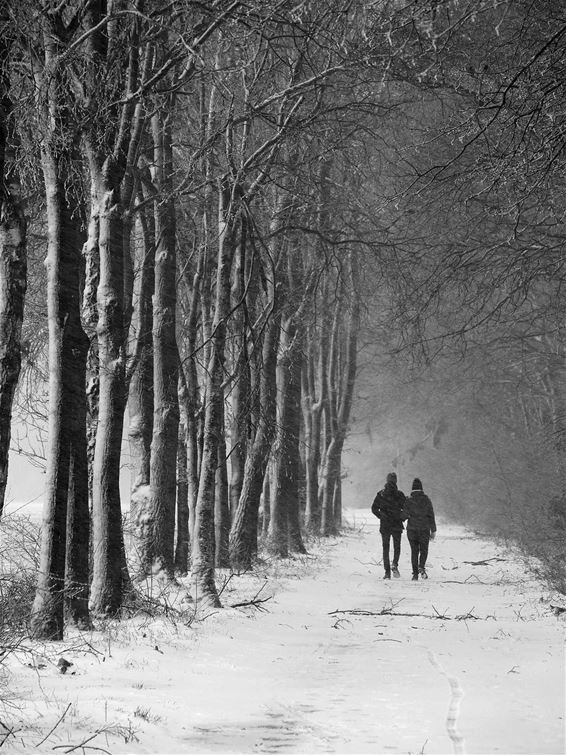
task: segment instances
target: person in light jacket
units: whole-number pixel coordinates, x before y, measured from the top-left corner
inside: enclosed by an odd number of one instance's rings
[[[429,541],[435,537],[436,529],[435,517],[432,502],[424,492],[422,483],[419,478],[414,478],[412,485],[412,490],[406,504],[406,511],[408,515],[407,528],[407,535],[411,549],[412,579],[416,581],[420,576],[423,580],[428,578],[425,567],[428,555]]]

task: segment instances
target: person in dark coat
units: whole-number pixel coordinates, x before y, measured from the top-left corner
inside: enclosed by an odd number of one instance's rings
[[[428,555],[429,541],[435,537],[436,527],[434,512],[431,500],[424,492],[421,480],[415,477],[412,484],[412,490],[406,505],[406,510],[408,515],[407,528],[407,535],[411,549],[411,556],[413,580],[418,580],[420,575],[423,580],[428,578],[425,567]]]
[[[398,566],[401,548],[401,536],[404,529],[403,522],[406,518],[405,507],[406,497],[397,487],[397,475],[393,472],[387,475],[385,486],[376,495],[371,508],[373,514],[380,519],[380,528],[383,550],[384,579],[391,579],[391,572],[395,578],[400,576]],[[390,562],[390,542],[393,538],[393,563]]]

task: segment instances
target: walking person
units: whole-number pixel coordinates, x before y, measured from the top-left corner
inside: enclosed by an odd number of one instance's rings
[[[411,549],[412,580],[418,580],[419,576],[427,580],[428,576],[425,568],[428,555],[429,541],[435,537],[436,525],[433,507],[431,500],[424,492],[422,483],[419,478],[414,478],[412,485],[412,490],[407,501],[406,509],[408,514],[407,529],[407,535]]]
[[[385,487],[377,493],[371,507],[372,512],[380,521],[380,531],[382,539],[384,575],[384,579],[390,579],[392,572],[394,577],[400,577],[398,566],[401,548],[401,536],[404,529],[403,522],[406,517],[405,509],[406,497],[397,487],[397,475],[393,471],[387,475]],[[390,543],[393,539],[393,563],[390,562]]]

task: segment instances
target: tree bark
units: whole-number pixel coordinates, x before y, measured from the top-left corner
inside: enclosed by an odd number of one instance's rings
[[[61,42],[56,33],[57,22],[45,21],[44,39],[45,65],[38,81],[45,105],[44,115],[45,132],[42,144],[42,163],[46,193],[48,229],[47,292],[49,334],[49,398],[47,475],[38,582],[31,618],[32,632],[36,638],[63,639],[65,603],[68,618],[82,625],[88,625],[88,546],[89,538],[85,420],[86,405],[85,388],[85,365],[88,342],[80,324],[80,307],[79,292],[81,265],[80,213],[76,209],[79,200],[72,195],[73,181],[70,168],[76,156],[76,136],[73,132],[72,119],[64,100],[65,92],[58,55]]]
[[[171,128],[169,118],[156,115],[151,119],[154,148],[154,181],[160,200],[156,203],[155,226],[156,237],[155,272],[155,289],[153,301],[153,383],[154,407],[150,465],[150,488],[144,496],[144,503],[136,518],[137,546],[140,562],[139,578],[150,575],[174,579],[174,539],[176,496],[176,472],[177,442],[179,419],[178,390],[178,360],[176,338],[176,286],[175,213],[171,184],[173,165]]]
[[[230,564],[235,571],[244,571],[250,568],[257,551],[257,532],[259,504],[268,460],[274,438],[276,415],[276,373],[277,351],[280,327],[278,315],[275,314],[277,305],[274,287],[271,293],[271,314],[265,328],[261,364],[257,364],[260,405],[261,409],[255,436],[246,460],[242,490],[230,531]]]
[[[184,427],[180,424],[177,451],[177,491],[176,506],[177,518],[175,554],[174,561],[175,572],[181,576],[187,576],[189,569],[189,550],[190,546],[189,531],[189,489],[187,463],[186,434]]]
[[[14,139],[11,126],[12,103],[8,95],[9,88],[8,49],[4,41],[0,39],[0,88],[2,92],[0,100],[0,518],[4,507],[8,472],[13,400],[19,377],[21,365],[21,335],[27,279],[26,222],[19,195],[19,181],[14,162]],[[4,21],[5,9],[0,14],[0,21]]]
[[[137,357],[129,388],[129,426],[128,431],[132,464],[132,487],[131,514],[135,516],[135,493],[139,488],[150,484],[150,464],[151,442],[153,430],[153,355],[152,340],[153,318],[152,300],[154,284],[155,231],[152,215],[141,210],[137,224],[139,231],[137,235],[139,250],[137,256],[140,275],[136,296],[137,301],[133,311],[137,314],[134,325],[137,331],[135,349]]]
[[[215,606],[221,606],[214,580],[214,562],[215,556],[214,521],[215,483],[218,456],[219,434],[224,433],[223,418],[224,391],[223,387],[226,322],[230,305],[230,273],[234,251],[235,213],[235,197],[236,187],[222,183],[219,187],[219,222],[215,309],[210,338],[206,385],[206,399],[202,453],[198,495],[195,516],[194,538],[192,549],[192,571],[197,597]]]
[[[225,568],[229,567],[229,553],[228,543],[230,527],[230,516],[226,454],[226,445],[224,433],[220,433],[218,445],[218,459],[216,472],[215,503],[214,521],[215,525],[215,566],[218,568]]]
[[[123,556],[124,550],[121,513],[120,486],[120,470],[121,448],[126,400],[124,312],[123,308],[124,268],[119,188],[109,179],[112,173],[107,165],[107,177],[100,176],[102,186],[97,194],[101,197],[100,214],[100,277],[97,293],[97,328],[99,368],[99,398],[97,431],[93,470],[93,572],[90,605],[94,612],[105,615],[115,615],[121,607],[125,584]]]
[[[327,447],[322,475],[323,500],[322,511],[321,534],[328,535],[337,531],[340,512],[333,507],[336,502],[341,505],[341,490],[336,491],[340,481],[342,451],[347,432],[353,398],[357,364],[357,343],[360,313],[359,288],[359,277],[355,253],[351,251],[348,256],[348,269],[350,306],[346,326],[343,361],[344,367],[340,388],[333,382],[331,393],[336,393],[337,397],[333,413],[331,440]],[[330,371],[338,369],[338,349],[332,349]]]

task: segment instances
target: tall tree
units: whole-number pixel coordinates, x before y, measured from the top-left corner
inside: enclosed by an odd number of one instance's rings
[[[21,368],[21,335],[27,279],[26,223],[20,195],[21,191],[15,152],[17,141],[12,100],[10,94],[10,21],[7,6],[0,8],[0,231],[0,518],[4,507],[8,472],[13,400]]]
[[[78,135],[74,115],[66,94],[68,83],[63,62],[63,53],[71,32],[60,12],[41,15],[44,61],[36,71],[42,129],[42,164],[45,184],[48,228],[48,254],[47,258],[49,339],[49,444],[47,462],[47,482],[38,584],[32,612],[32,630],[37,637],[59,639],[63,637],[65,590],[68,596],[69,618],[82,623],[88,623],[88,547],[89,537],[85,421],[85,364],[88,343],[80,322],[80,303],[79,292],[82,240],[80,232],[80,190],[71,168],[77,157]]]

